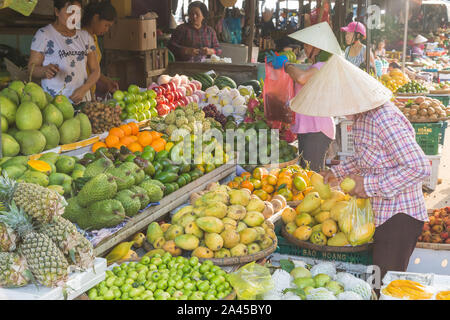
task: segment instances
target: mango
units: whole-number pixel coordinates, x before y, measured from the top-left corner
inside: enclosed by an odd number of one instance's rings
[[[249,213],[248,211],[243,221],[244,223],[248,225],[246,226],[253,227],[260,226],[264,221],[265,220],[263,215],[262,214],[262,213],[255,211],[250,211]]]
[[[249,255],[254,254],[255,254],[261,251],[261,249],[260,245],[254,242],[255,243],[252,243],[247,245],[248,253]]]
[[[206,246],[211,250],[213,251],[217,251],[221,249],[223,247],[224,243],[224,241],[222,237],[217,233],[206,233],[205,238],[204,238]]]
[[[206,232],[213,233],[219,233],[223,231],[224,227],[224,226],[223,222],[219,219],[215,217],[201,217],[196,220],[196,223],[200,229]]]
[[[162,247],[163,250],[170,253],[173,256],[179,256],[182,254],[182,250],[176,246],[175,242],[172,240],[168,240],[170,241],[166,241]]]
[[[335,221],[331,219],[326,219],[328,220],[323,221],[321,230],[327,237],[331,237],[335,234],[336,234],[338,228],[336,223]]]
[[[322,223],[326,220],[330,219],[331,217],[330,212],[324,211],[314,216],[314,218],[317,222],[318,223]]]
[[[250,193],[242,189],[234,189],[229,192],[230,199],[230,203],[233,205],[241,205],[245,207],[250,203],[251,197]]]
[[[172,240],[173,240],[178,236],[184,234],[184,230],[182,226],[178,225],[171,225],[164,234],[164,238],[169,241]]]
[[[352,179],[347,177],[341,182],[340,187],[341,188],[343,192],[348,193],[352,191],[356,185],[356,182]]]
[[[312,228],[306,225],[302,225],[295,230],[292,235],[299,240],[303,241],[307,241],[310,237],[312,233]]]
[[[286,231],[290,234],[293,234],[296,229],[297,229],[297,225],[293,222],[289,222],[291,223],[286,224],[285,229],[286,227]]]
[[[232,205],[227,208],[227,217],[239,221],[237,220],[242,220],[245,216],[247,212],[245,207],[241,205]]]
[[[224,258],[231,257],[231,253],[229,249],[223,248],[215,252],[214,253],[214,258]]]
[[[162,236],[160,237],[158,237],[152,244],[154,248],[159,249],[159,248],[163,248],[164,245],[166,241],[164,237]]]
[[[264,250],[272,246],[274,243],[272,239],[266,235],[264,235],[262,239],[259,243],[262,249]]]
[[[330,211],[330,218],[336,221],[336,222],[339,221],[341,214],[346,212],[348,206],[348,202],[346,201],[338,201],[340,202],[336,202],[334,206]]]
[[[237,231],[233,230],[225,230],[219,235],[222,237],[223,241],[223,247],[229,249],[230,249],[236,246],[240,241],[240,235]]]
[[[252,198],[246,208],[247,211],[253,211],[262,212],[265,208],[265,202],[258,198]]]
[[[228,208],[225,204],[221,202],[217,202],[217,203],[209,205],[205,210],[204,212],[205,216],[210,216],[215,217],[220,219],[224,218],[227,214],[227,210]]]
[[[352,228],[352,214],[349,213],[349,212],[345,212],[340,215],[338,222],[339,229],[346,234],[348,234],[351,232]]]
[[[319,245],[326,245],[327,243],[327,237],[320,231],[316,231],[311,234],[310,239],[309,239],[311,243]]]
[[[183,216],[177,223],[179,225],[184,229],[188,224],[196,220],[197,218],[197,216],[191,214],[187,214]]]
[[[349,242],[352,246],[361,245],[366,243],[370,241],[375,231],[375,225],[372,223],[367,223],[357,228],[353,228],[350,233],[348,237]]]
[[[311,212],[315,210],[321,206],[321,199],[318,192],[309,192],[302,201],[297,207],[296,209],[297,213],[303,212],[307,213]]]
[[[148,226],[146,234],[147,241],[151,244],[157,239],[160,237],[163,237],[164,234],[160,226],[157,222],[153,222]]]
[[[201,258],[209,259],[214,258],[214,252],[208,248],[200,246],[199,246],[192,251],[191,256]]]
[[[236,229],[236,228],[238,224],[236,220],[226,217],[222,219],[222,221],[224,224],[225,228],[229,228]]]
[[[328,239],[327,244],[329,246],[344,246],[349,244],[349,243],[346,236],[343,232],[338,232],[332,237]]]
[[[331,189],[329,185],[328,184],[324,184],[323,179],[323,177],[319,174],[314,172],[311,176],[310,178],[310,182],[312,186],[316,189],[319,194],[321,199],[326,200],[331,198]]]
[[[312,228],[312,232],[321,231],[322,231],[322,224],[316,224],[318,225],[314,225]]]
[[[303,226],[311,226],[313,222],[313,219],[309,214],[305,213],[299,213],[295,218],[295,223],[298,227]]]
[[[245,229],[249,227],[244,223],[245,222],[240,221],[237,226],[236,229],[237,232],[240,232]]]
[[[184,235],[177,236],[174,241],[175,241],[176,246],[184,250],[189,250],[189,251],[193,250],[199,246],[199,239],[195,236],[191,234],[182,234]]]
[[[296,211],[292,208],[291,207],[287,207],[285,208],[284,208],[281,214],[281,218],[284,223],[287,224],[295,221],[297,215]]]
[[[249,228],[245,229],[239,233],[240,239],[240,243],[246,244],[247,245],[255,241],[258,237],[258,233],[256,229],[252,228]]]
[[[145,256],[152,257],[157,254],[161,255],[160,256],[164,255],[165,251],[162,249],[154,249],[152,250],[151,250],[144,255]]]
[[[243,256],[248,255],[248,250],[247,246],[241,243],[237,244],[237,245],[230,249],[231,256],[234,257]]]
[[[200,229],[195,221],[191,221],[187,226],[186,224],[184,232],[187,234],[192,234],[196,236],[197,238],[202,239],[204,234],[202,230]]]
[[[175,224],[180,220],[182,216],[188,213],[191,214],[193,211],[194,207],[190,205],[188,205],[178,210],[172,217],[172,223]]]
[[[275,231],[271,229],[267,229],[265,234],[271,238],[272,240],[276,240],[277,237]]]
[[[161,229],[163,232],[164,234],[172,224],[168,223],[165,223],[160,225]]]

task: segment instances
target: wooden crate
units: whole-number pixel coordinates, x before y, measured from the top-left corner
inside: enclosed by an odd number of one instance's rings
[[[159,48],[150,50],[138,52],[133,51],[111,50],[105,50],[106,75],[113,78],[118,78],[120,88],[125,89],[131,84],[135,84],[141,87],[147,87],[160,75],[166,72],[168,64],[168,48]]]

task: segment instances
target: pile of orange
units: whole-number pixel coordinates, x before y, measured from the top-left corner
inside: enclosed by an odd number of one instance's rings
[[[229,187],[236,189],[246,188],[263,200],[266,201],[270,201],[272,197],[278,194],[283,195],[287,201],[299,201],[303,199],[305,195],[314,190],[310,183],[310,177],[313,173],[313,171],[303,169],[297,165],[296,165],[281,169],[277,168],[269,170],[263,167],[258,167],[254,169],[253,173],[245,172],[238,176],[228,183]]]
[[[138,151],[142,152],[144,147],[148,146],[152,146],[155,151],[158,152],[165,149],[166,141],[162,137],[162,133],[155,131],[139,131],[139,126],[134,122],[129,122],[131,123],[121,125],[121,126],[110,129],[109,133],[104,142],[98,142],[93,145],[92,150],[94,153],[99,147],[114,148],[120,149],[123,146],[127,147],[132,152]]]

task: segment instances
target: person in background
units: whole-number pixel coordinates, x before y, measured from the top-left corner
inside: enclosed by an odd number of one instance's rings
[[[220,55],[222,51],[220,48],[215,30],[206,24],[206,20],[208,17],[208,10],[205,4],[199,1],[195,1],[190,4],[188,8],[189,22],[178,26],[173,34],[168,46],[175,56],[178,61],[202,61],[205,57],[213,55]]]
[[[375,58],[384,58],[386,55],[385,45],[385,41],[386,40],[382,39],[378,41],[374,53]]]
[[[102,54],[98,42],[98,36],[102,36],[109,31],[109,29],[113,24],[117,16],[116,10],[109,1],[101,1],[103,2],[96,3],[92,2],[85,7],[82,20],[82,28],[88,32],[93,37],[96,48],[96,54],[99,65],[102,58]],[[97,84],[101,84],[107,91],[112,93],[119,89],[119,84],[101,73]],[[92,86],[91,91],[92,97],[95,97],[96,86]],[[89,75],[91,72],[88,65],[87,71]]]
[[[96,54],[96,48],[93,39],[87,31],[70,28],[74,19],[74,11],[69,10],[76,6],[81,10],[82,6],[80,1],[76,0],[54,0],[56,20],[52,23],[38,30],[32,40],[30,57],[28,67],[34,78],[42,79],[41,84],[43,90],[54,96],[61,94],[67,96],[75,104],[85,101],[90,101],[91,97],[90,90],[98,80],[100,76],[100,69]],[[88,76],[86,70],[88,66],[91,72]]]
[[[427,41],[429,40],[421,35],[419,35],[414,39],[413,43],[412,52],[412,57],[414,58],[418,58],[423,56],[424,55],[425,43],[429,42]]]
[[[345,32],[345,40],[347,45],[348,45],[345,51],[345,56],[347,60],[359,68],[364,66],[367,63],[366,58],[366,46],[361,42],[366,36],[366,29],[364,25],[360,22],[350,22],[346,27],[342,27],[341,30]],[[370,65],[375,68],[374,59],[372,53],[370,55]]]

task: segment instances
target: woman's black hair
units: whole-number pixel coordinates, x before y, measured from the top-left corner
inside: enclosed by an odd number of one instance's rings
[[[206,6],[203,2],[199,1],[195,1],[190,4],[189,3],[188,10],[188,14],[190,13],[193,8],[199,8],[201,11],[204,18],[204,22],[208,17],[209,13],[207,8]]]
[[[78,3],[82,6],[82,0],[54,0],[54,8],[60,10],[65,7],[67,3],[71,4]]]
[[[116,9],[114,7],[109,1],[101,1],[103,2],[93,3],[93,2],[89,4],[84,8],[83,13],[82,22],[82,26],[85,27],[89,26],[94,16],[98,13],[100,21],[101,20],[113,21],[116,19],[117,15]]]

